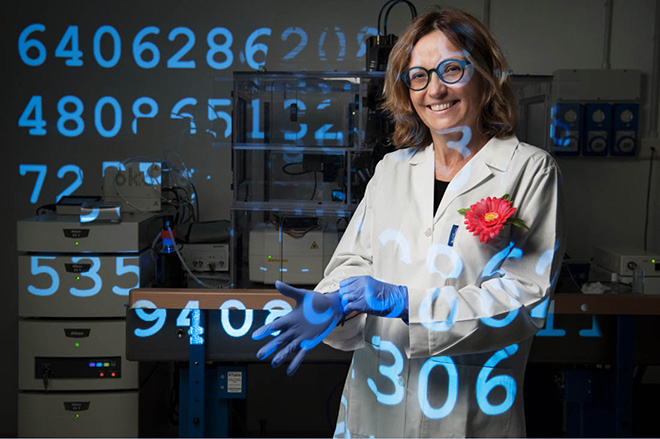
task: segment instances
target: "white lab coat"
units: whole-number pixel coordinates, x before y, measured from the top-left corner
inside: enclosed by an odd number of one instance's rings
[[[386,282],[409,288],[409,326],[399,319],[360,315],[335,328],[324,342],[336,348],[355,351],[342,396],[335,436],[344,437],[464,437],[525,435],[522,389],[525,368],[532,336],[543,327],[550,297],[561,265],[564,244],[560,205],[560,172],[554,160],[545,151],[523,143],[514,136],[502,139],[492,138],[451,181],[434,216],[433,208],[434,172],[434,147],[398,150],[382,159],[316,290],[326,292],[337,290],[341,280],[354,275],[369,275]],[[498,236],[485,245],[465,229],[464,216],[456,212],[488,197],[501,197],[508,193],[517,210],[514,216],[523,219],[531,230],[506,225]]]

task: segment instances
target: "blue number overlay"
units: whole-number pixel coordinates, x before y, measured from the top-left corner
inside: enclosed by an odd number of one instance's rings
[[[82,56],[83,52],[79,48],[79,39],[78,26],[72,24],[67,30],[63,36],[55,51],[55,57],[68,58],[64,63],[68,66],[83,66]]]
[[[241,337],[248,333],[253,321],[253,310],[247,310],[244,304],[238,300],[232,299],[225,301],[220,307],[221,313],[221,323],[223,328],[227,333],[229,335],[233,337]],[[241,310],[245,310],[245,319],[243,325],[237,329],[232,326],[229,320],[229,308],[233,308]]]
[[[148,26],[137,33],[137,34],[133,42],[133,56],[135,61],[139,67],[147,69],[153,68],[160,62],[160,53],[158,48],[154,43],[147,41],[142,41],[146,36],[152,34],[159,34],[160,31],[158,27],[152,26]],[[145,59],[144,55],[145,51],[151,54],[150,59]]]
[[[215,120],[220,119],[224,120],[226,124],[224,132],[224,137],[229,138],[231,134],[232,126],[232,121],[231,114],[225,111],[216,110],[216,107],[221,106],[231,106],[231,99],[208,99],[208,120],[211,121]],[[212,131],[213,137],[217,137],[216,133]]]
[[[35,136],[46,135],[46,122],[43,118],[42,107],[42,96],[36,95],[31,98],[20,117],[17,126],[29,128],[29,134]]]
[[[113,68],[118,62],[121,55],[121,39],[119,34],[115,28],[109,25],[105,25],[98,28],[94,35],[93,42],[93,53],[98,65],[104,68]],[[101,40],[105,34],[109,35],[113,42],[113,49],[112,56],[106,60],[101,52]]]
[[[292,35],[299,35],[300,41],[296,47],[295,47],[288,53],[282,58],[282,61],[287,61],[293,58],[301,52],[306,46],[308,41],[308,37],[306,32],[302,28],[296,27],[288,27],[281,35],[281,40],[286,41]]]
[[[46,47],[38,40],[29,38],[33,32],[44,32],[47,28],[42,24],[31,24],[24,29],[19,36],[18,47],[20,57],[25,64],[29,66],[39,66],[46,60]],[[30,57],[27,52],[31,49],[36,49],[37,55],[36,57]]]
[[[57,108],[60,115],[57,123],[58,131],[63,135],[69,137],[75,137],[81,134],[84,129],[84,122],[81,116],[84,108],[82,101],[77,96],[68,95],[60,99],[57,105]],[[73,105],[74,107],[73,111],[68,112],[66,108],[67,104]],[[67,128],[67,122],[73,122],[74,128]]]
[[[121,277],[125,274],[134,274],[136,278],[136,283],[132,287],[124,288],[117,286],[113,286],[112,289],[113,293],[122,296],[128,296],[130,290],[134,288],[138,288],[140,285],[140,269],[139,265],[133,264],[126,265],[126,262],[130,262],[139,261],[138,257],[116,257],[116,273],[117,277]]]
[[[103,283],[102,279],[98,274],[101,265],[99,257],[73,257],[71,262],[76,263],[84,260],[88,260],[92,262],[91,268],[87,271],[80,273],[80,276],[91,279],[93,284],[90,288],[84,289],[80,289],[73,287],[70,288],[70,292],[73,296],[80,297],[90,297],[96,295],[101,290]]]
[[[122,124],[122,111],[120,106],[116,99],[109,96],[107,96],[100,98],[96,105],[94,114],[95,126],[101,136],[108,138],[116,136],[120,129]],[[106,130],[102,123],[102,115],[103,107],[107,104],[113,109],[114,117],[114,123],[110,129]]]
[[[136,306],[152,308],[151,312],[149,312],[145,309],[141,308],[136,308],[136,315],[142,320],[148,322],[155,322],[151,327],[143,329],[137,327],[134,331],[134,334],[138,337],[148,337],[157,333],[164,325],[166,321],[166,309],[155,309],[155,306],[152,302],[144,300],[140,300],[133,305]]]
[[[423,412],[429,419],[440,419],[446,417],[455,407],[458,395],[458,372],[454,362],[450,357],[443,356],[441,357],[433,357],[426,361],[419,372],[418,393],[418,401]],[[446,371],[448,376],[447,397],[445,402],[440,408],[432,408],[428,400],[428,383],[430,372],[437,366],[442,366]]]
[[[49,287],[41,289],[31,285],[27,285],[27,290],[32,294],[38,296],[49,296],[55,293],[59,287],[60,280],[57,271],[52,267],[45,265],[39,265],[39,260],[55,260],[55,257],[49,257],[45,256],[41,257],[33,256],[31,259],[31,274],[34,276],[41,274],[45,274],[51,277],[51,283]]]
[[[230,67],[233,61],[233,54],[231,50],[231,46],[233,42],[233,35],[228,29],[221,27],[212,29],[207,36],[207,43],[209,47],[206,58],[207,62],[210,67],[218,70],[222,70]],[[215,55],[218,53],[224,55],[225,59],[221,62],[215,61]],[[222,35],[225,41],[221,44],[216,43],[215,39],[217,35]]]
[[[29,172],[35,172],[38,174],[35,183],[30,199],[30,204],[35,204],[38,200],[47,172],[47,165],[43,164],[20,164],[19,167],[19,172],[21,176],[25,176]]]
[[[170,32],[168,36],[169,41],[174,41],[178,35],[182,35],[187,38],[187,43],[168,60],[167,65],[168,68],[187,68],[189,69],[197,67],[194,60],[184,61],[181,60],[194,46],[196,40],[195,35],[191,29],[184,27],[177,27]]]
[[[134,134],[137,134],[137,123],[138,119],[145,118],[154,118],[158,113],[159,107],[157,103],[153,98],[147,97],[140,97],[134,102],[133,106],[133,110],[134,118],[132,124],[132,130]],[[147,111],[143,111],[143,106],[148,106],[149,110]]]
[[[496,352],[485,364],[478,376],[476,386],[476,393],[478,405],[483,412],[488,415],[498,415],[503,413],[510,409],[515,400],[517,389],[516,381],[512,376],[506,375],[499,375],[489,379],[489,375],[500,361],[513,355],[518,351],[518,345],[514,344]],[[499,386],[503,387],[505,394],[504,400],[499,404],[494,405],[489,402],[488,396],[493,389]]]
[[[78,165],[69,164],[62,167],[58,170],[57,177],[61,179],[68,173],[73,173],[77,178],[64,190],[56,196],[56,202],[59,202],[62,197],[70,195],[77,189],[82,185],[83,179],[83,174],[82,170]]]
[[[246,42],[245,49],[247,62],[250,67],[258,71],[265,64],[268,50],[268,45],[261,43],[255,43],[255,40],[262,35],[270,36],[272,32],[270,28],[260,28],[251,33]],[[254,57],[257,52],[263,52],[264,61],[260,62],[255,61]]]
[[[377,336],[373,336],[372,343],[374,349],[389,352],[394,358],[394,362],[391,366],[379,365],[379,372],[391,381],[395,389],[393,393],[389,394],[385,394],[379,391],[374,380],[370,378],[367,379],[367,383],[372,392],[376,395],[378,402],[388,405],[395,405],[400,403],[403,399],[405,393],[404,388],[399,378],[400,375],[403,370],[403,358],[401,353],[392,342],[382,340]]]

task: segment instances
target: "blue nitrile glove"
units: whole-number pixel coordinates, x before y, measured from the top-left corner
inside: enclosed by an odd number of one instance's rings
[[[340,289],[341,301],[344,313],[349,314],[354,311],[385,317],[402,318],[404,322],[408,323],[409,306],[408,301],[408,289],[404,286],[399,286],[379,281],[369,276],[356,276],[345,279],[340,282]]]
[[[255,331],[252,335],[253,340],[260,340],[278,331],[282,331],[256,353],[258,359],[263,360],[279,349],[278,353],[274,356],[271,363],[273,367],[277,367],[291,355],[296,354],[286,372],[290,376],[295,373],[307,352],[320,343],[345,317],[341,304],[341,299],[338,292],[333,292],[324,294],[314,291],[296,288],[278,281],[274,284],[280,293],[295,300],[297,304],[292,311]]]

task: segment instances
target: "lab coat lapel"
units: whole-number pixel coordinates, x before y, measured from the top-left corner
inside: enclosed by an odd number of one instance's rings
[[[433,212],[434,171],[434,158],[433,145],[426,146],[428,147],[418,149],[409,162],[413,167],[411,183],[411,188],[418,188],[418,190],[411,190],[408,196],[414,197],[413,202],[417,212],[417,217],[423,219],[424,228],[432,226]]]
[[[506,171],[518,141],[514,135],[503,139],[492,138],[484,146],[461,170],[451,181],[442,199],[434,220],[437,222],[456,198],[475,189],[494,176],[493,169],[501,171]],[[504,194],[485,194],[485,196],[500,196]],[[459,208],[467,208],[470,206],[462,206]],[[476,198],[473,202],[480,201]]]

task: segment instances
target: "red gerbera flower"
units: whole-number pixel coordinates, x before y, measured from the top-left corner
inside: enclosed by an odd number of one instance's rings
[[[512,215],[516,212],[516,208],[511,203],[506,196],[502,198],[490,197],[483,199],[479,202],[472,205],[465,213],[466,218],[465,223],[468,231],[479,237],[479,241],[485,243],[494,238],[502,229]]]

